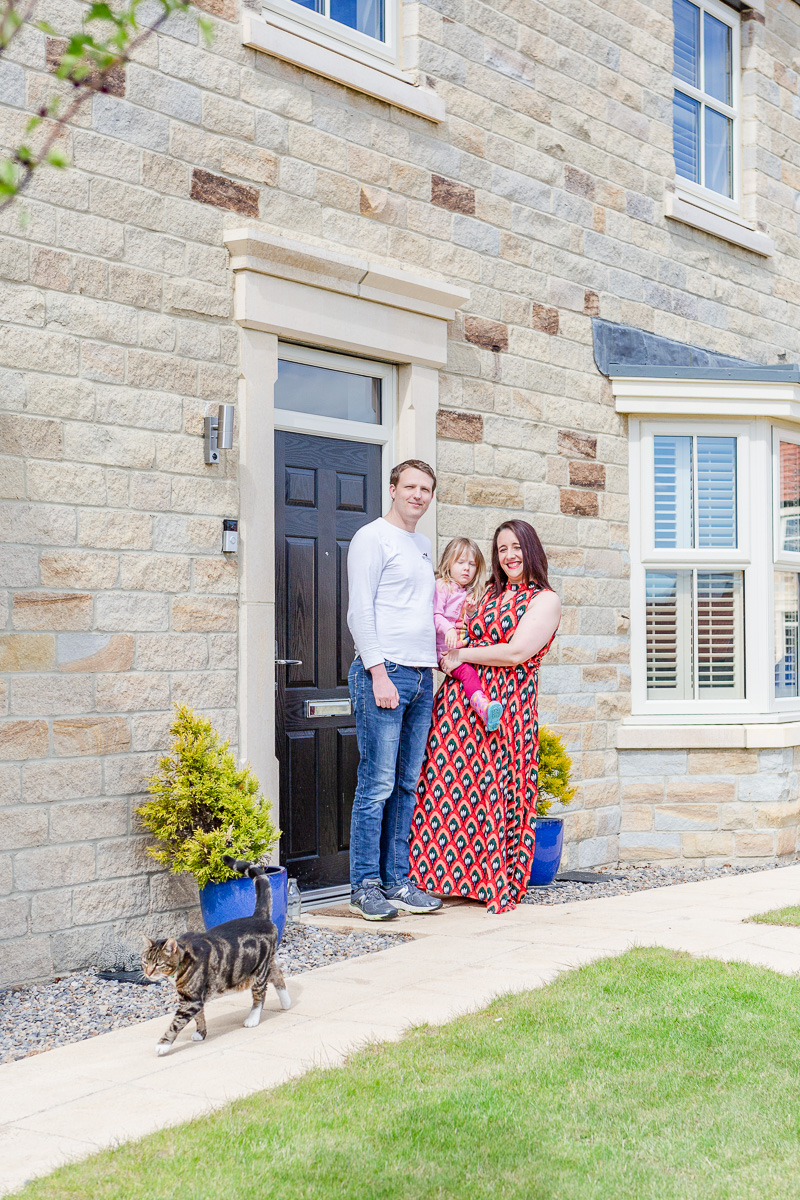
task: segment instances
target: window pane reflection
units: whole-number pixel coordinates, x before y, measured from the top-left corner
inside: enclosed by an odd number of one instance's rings
[[[729,26],[705,12],[704,17],[704,91],[727,105],[732,104],[731,95],[731,30]]]
[[[797,697],[799,693],[798,686],[799,667],[798,658],[798,629],[800,609],[800,580],[795,573],[775,572],[775,697]]]
[[[784,551],[800,552],[800,444],[780,442],[780,512],[781,546]]]
[[[730,119],[706,106],[705,113],[705,186],[728,197],[732,196],[732,147],[733,123]]]
[[[275,408],[371,424],[381,424],[381,379],[280,359],[274,400]]]
[[[330,0],[330,18],[378,40],[384,41],[383,16],[383,5],[382,0]]]

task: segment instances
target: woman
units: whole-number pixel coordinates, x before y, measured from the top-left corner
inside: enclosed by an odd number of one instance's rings
[[[511,520],[498,527],[493,538],[491,584],[470,623],[470,645],[449,652],[441,664],[449,672],[461,662],[475,664],[487,694],[505,706],[498,731],[489,733],[470,708],[459,683],[450,677],[438,694],[418,790],[418,797],[411,828],[411,878],[421,887],[434,892],[474,898],[486,903],[489,914],[513,909],[528,885],[534,850],[538,747],[537,698],[538,666],[550,646],[560,620],[561,604],[548,582],[546,555],[536,531],[525,521]]]

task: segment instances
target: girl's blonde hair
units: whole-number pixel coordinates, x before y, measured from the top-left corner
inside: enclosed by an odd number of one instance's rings
[[[473,556],[476,564],[476,572],[474,580],[467,591],[470,596],[475,597],[482,595],[485,585],[486,566],[484,557],[476,542],[468,538],[462,537],[455,537],[447,544],[441,556],[436,573],[437,577],[448,583],[453,582],[450,572],[452,566],[462,554],[469,553]]]

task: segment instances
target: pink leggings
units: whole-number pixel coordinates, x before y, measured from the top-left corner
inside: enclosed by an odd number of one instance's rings
[[[458,666],[452,671],[452,675],[461,682],[469,699],[473,696],[475,692],[483,690],[479,675],[475,669],[471,664],[463,663]]]

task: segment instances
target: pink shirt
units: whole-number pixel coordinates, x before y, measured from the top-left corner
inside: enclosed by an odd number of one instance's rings
[[[447,630],[458,626],[463,612],[468,593],[465,589],[456,585],[447,583],[441,579],[436,581],[434,600],[434,624],[436,632],[436,647],[437,659],[441,659],[446,651],[445,636]]]

